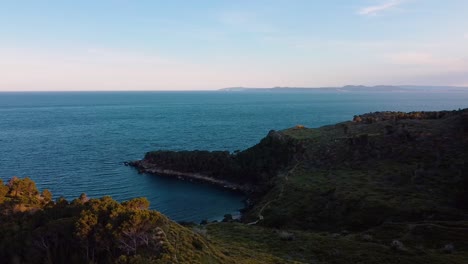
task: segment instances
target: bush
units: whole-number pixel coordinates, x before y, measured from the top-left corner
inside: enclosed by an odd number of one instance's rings
[[[290,241],[294,240],[295,237],[294,234],[283,230],[281,231],[279,231],[278,234],[279,238],[284,241]]]

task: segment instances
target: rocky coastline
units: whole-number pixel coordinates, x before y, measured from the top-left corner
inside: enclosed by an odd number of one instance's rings
[[[301,152],[301,146],[295,141],[279,132],[273,130],[256,145],[248,149],[238,152],[231,153],[227,151],[201,151],[197,150],[189,151],[171,151],[161,150],[149,152],[141,160],[125,162],[125,165],[133,167],[137,169],[139,173],[145,173],[204,183],[211,184],[234,191],[245,193],[251,200],[260,195],[272,187],[274,179],[279,171],[288,166],[292,161],[296,159],[297,154]]]
[[[227,189],[232,191],[241,192],[246,194],[250,194],[256,192],[256,188],[252,185],[248,184],[239,184],[231,182],[224,180],[218,179],[199,173],[183,172],[175,170],[170,169],[166,169],[158,166],[145,160],[139,160],[126,162],[125,161],[125,165],[133,167],[137,169],[139,173],[144,173],[162,176],[169,177],[174,177],[180,180],[184,180],[210,184]]]

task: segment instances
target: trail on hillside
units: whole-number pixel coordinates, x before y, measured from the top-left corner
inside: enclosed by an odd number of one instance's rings
[[[263,205],[258,214],[258,219],[255,221],[246,224],[249,225],[254,225],[258,223],[263,220],[264,220],[263,211],[273,202],[279,200],[283,195],[285,182],[283,184],[281,184],[280,191],[277,197],[276,198],[269,201]],[[296,160],[297,161],[293,168],[288,171],[285,175],[284,178],[286,183],[288,180],[289,182],[289,175],[293,173],[293,172],[297,167],[300,163],[300,162]]]

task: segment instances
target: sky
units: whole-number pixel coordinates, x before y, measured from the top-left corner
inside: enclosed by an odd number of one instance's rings
[[[128,0],[56,0],[0,0],[0,91],[149,90],[210,90],[228,87],[316,87],[354,85],[443,85],[468,86],[468,0],[330,0],[324,1],[302,0],[238,0],[234,1]]]

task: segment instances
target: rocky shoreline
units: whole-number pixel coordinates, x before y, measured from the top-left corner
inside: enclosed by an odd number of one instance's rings
[[[146,153],[143,159],[135,161],[125,162],[125,165],[133,167],[137,169],[139,173],[145,173],[176,178],[176,179],[192,181],[211,184],[230,190],[244,193],[250,198],[254,198],[270,189],[273,185],[272,181],[276,176],[279,170],[284,169],[291,161],[295,160],[295,156],[298,152],[298,148],[296,142],[276,131],[270,131],[268,135],[256,145],[248,149],[238,152],[232,153],[228,151],[202,151],[198,150],[188,151],[175,151],[159,150]]]
[[[256,192],[256,188],[249,184],[238,184],[234,183],[224,180],[217,179],[209,176],[198,173],[183,172],[159,167],[147,161],[143,160],[124,162],[124,165],[136,168],[139,173],[146,173],[154,175],[164,176],[169,177],[174,177],[180,180],[184,180],[193,181],[201,183],[206,183],[218,186],[232,191],[241,192],[246,194],[250,194]]]

